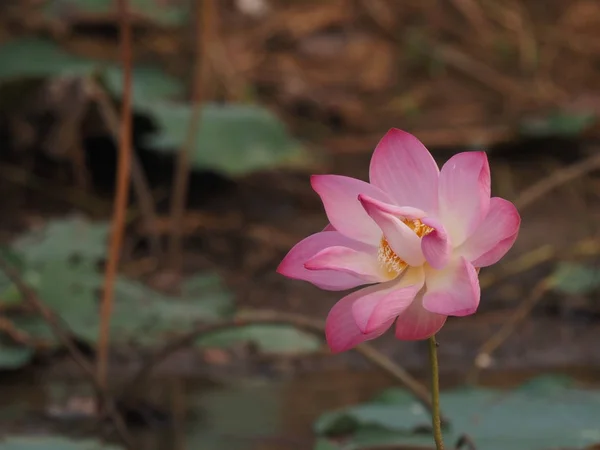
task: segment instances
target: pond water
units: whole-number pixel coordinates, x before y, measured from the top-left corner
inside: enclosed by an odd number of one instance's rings
[[[312,448],[314,439],[312,428],[314,422],[323,412],[366,401],[393,383],[384,373],[365,371],[328,371],[279,380],[253,378],[225,384],[201,378],[170,377],[152,380],[144,390],[143,399],[135,410],[128,407],[131,431],[139,448],[150,450],[295,450]],[[90,415],[93,410],[89,387],[73,379],[49,379],[37,373],[24,376],[6,376],[0,384],[0,433],[34,433],[55,432],[78,436],[86,435],[99,430]],[[498,372],[485,374],[481,379],[481,385],[503,387],[514,386],[538,374],[528,371],[506,373]],[[559,372],[572,376],[585,385],[599,386],[600,370],[592,368],[564,369]],[[459,384],[463,376],[448,374],[442,377],[445,389]],[[140,426],[141,416],[151,425]]]

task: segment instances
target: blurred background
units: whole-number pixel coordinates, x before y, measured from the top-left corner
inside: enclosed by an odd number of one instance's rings
[[[0,450],[100,450],[132,448],[153,450],[432,449],[424,387],[428,384],[427,342],[400,342],[386,334],[361,353],[329,354],[319,327],[341,292],[327,292],[274,273],[279,261],[297,241],[323,228],[327,219],[308,179],[311,173],[334,173],[366,179],[372,149],[391,126],[407,130],[423,141],[441,164],[458,151],[486,150],[492,167],[493,193],[517,204],[523,219],[519,240],[502,262],[481,272],[482,300],[477,315],[449,321],[438,335],[447,446],[490,450],[593,449],[600,445],[600,302],[600,177],[600,1],[592,0],[131,0],[133,141],[132,184],[112,309],[108,384],[104,386],[89,370],[99,349],[100,305],[116,179],[120,112],[124,94],[117,1],[107,0],[3,0],[0,4],[0,242],[3,246],[0,285]],[[184,211],[173,211],[173,195],[190,175]],[[183,150],[189,153],[188,165],[177,163]],[[407,390],[407,370],[418,384]],[[248,325],[232,322],[232,317],[247,317]]]

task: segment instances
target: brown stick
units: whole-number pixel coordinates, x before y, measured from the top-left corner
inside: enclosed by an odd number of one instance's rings
[[[521,322],[530,314],[533,309],[544,296],[552,287],[553,283],[552,276],[548,276],[540,281],[535,287],[527,299],[519,304],[517,308],[500,329],[496,332],[481,345],[478,351],[474,366],[468,376],[471,381],[475,381],[480,370],[487,368],[491,360],[491,355],[510,337]]]
[[[24,346],[29,347],[33,349],[48,348],[50,344],[46,341],[33,338],[30,334],[21,330],[10,320],[0,314],[0,334],[4,334],[15,343]]]
[[[14,268],[2,258],[0,258],[0,268],[17,288],[21,294],[24,300],[45,322],[49,327],[55,337],[62,346],[66,348],[74,362],[78,365],[87,377],[93,386],[98,398],[102,400],[107,417],[111,419],[119,436],[128,448],[133,449],[133,445],[125,423],[113,400],[99,379],[93,365],[79,349],[72,338],[73,334],[69,329],[68,325],[57,315],[40,300],[37,294],[22,278],[18,271]]]
[[[106,267],[100,315],[100,326],[97,361],[98,380],[102,387],[107,387],[107,372],[109,349],[110,320],[112,312],[115,281],[124,235],[130,180],[132,150],[131,145],[132,131],[131,102],[132,64],[132,35],[129,11],[127,0],[118,0],[118,7],[120,19],[121,52],[124,77],[124,82],[121,117],[121,130],[119,142],[116,193],[112,222],[112,231],[108,259]]]
[[[57,186],[52,185],[46,180],[21,167],[2,163],[4,164],[0,168],[0,177],[5,181],[23,186],[30,189],[35,190],[45,196],[68,202],[94,215],[104,215],[110,208],[110,203],[89,193],[76,188]]]
[[[183,220],[189,184],[190,168],[190,159],[196,140],[201,117],[202,99],[202,90],[208,76],[208,51],[212,37],[214,5],[213,0],[204,0],[192,4],[196,11],[195,35],[195,47],[196,51],[194,65],[194,73],[192,83],[192,95],[193,109],[184,144],[179,152],[174,173],[174,181],[170,215],[171,233],[167,257],[167,266],[178,273],[181,269],[182,263]]]
[[[131,177],[134,191],[136,195],[142,219],[145,229],[148,230],[149,243],[152,256],[158,261],[162,260],[163,250],[162,250],[160,233],[157,227],[158,220],[153,196],[140,160],[136,153],[132,150],[131,161]],[[90,80],[90,89],[98,107],[99,112],[115,142],[119,142],[120,129],[119,119],[114,107],[106,91],[98,84]]]
[[[527,207],[546,194],[560,186],[575,179],[595,170],[600,169],[600,149],[596,149],[596,153],[580,161],[554,172],[549,176],[535,183],[520,194],[515,203],[518,208],[522,210]]]
[[[255,324],[282,324],[289,325],[302,329],[320,336],[324,336],[324,324],[320,321],[299,314],[283,313],[268,310],[245,313],[243,316],[210,324],[203,324],[167,343],[164,347],[148,358],[134,375],[129,382],[125,383],[122,392],[130,392],[144,380],[157,365],[173,353],[192,344],[199,337],[226,329]],[[355,348],[355,351],[396,380],[407,387],[413,394],[429,411],[432,407],[431,397],[427,388],[412,376],[403,368],[395,363],[385,355],[370,345],[363,343]],[[447,419],[443,419],[443,423],[447,423]]]

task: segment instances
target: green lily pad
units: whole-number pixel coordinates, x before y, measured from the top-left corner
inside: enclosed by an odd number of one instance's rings
[[[235,104],[208,104],[203,107],[196,139],[193,146],[192,164],[196,169],[217,171],[230,176],[238,176],[255,171],[279,167],[309,167],[315,162],[296,140],[291,137],[282,121],[266,109],[257,105]],[[11,109],[19,105],[25,93],[39,86],[46,79],[66,76],[95,77],[117,99],[122,96],[122,70],[116,63],[105,61],[96,61],[69,53],[50,40],[38,38],[24,38],[14,40],[0,45],[0,106]],[[139,114],[145,115],[156,124],[157,130],[143,140],[151,150],[174,154],[184,145],[193,113],[190,104],[176,101],[184,98],[185,88],[182,81],[170,76],[156,66],[138,65],[132,71],[133,108]]]
[[[42,264],[73,259],[83,264],[88,263],[95,264],[104,258],[107,250],[107,240],[109,229],[109,224],[105,222],[91,222],[81,217],[73,216],[58,220],[51,220],[39,228],[33,230],[17,238],[11,245],[11,249],[22,258],[24,266],[37,266]]]
[[[99,305],[100,293],[104,284],[104,275],[99,270],[99,264],[105,257],[108,224],[104,222],[90,222],[82,218],[68,218],[63,220],[50,221],[43,227],[20,237],[13,243],[11,250],[18,255],[27,269],[28,279],[46,305],[59,315],[69,326],[78,339],[93,344],[97,341],[99,330]],[[115,284],[113,313],[111,319],[111,339],[115,344],[154,345],[159,343],[168,335],[187,331],[199,323],[208,322],[232,316],[234,310],[232,296],[215,274],[199,274],[186,282],[182,298],[164,295],[136,281],[119,276]],[[34,337],[50,341],[54,339],[52,332],[43,320],[36,316],[19,315],[13,318],[15,324]]]
[[[94,440],[74,440],[63,437],[55,436],[10,436],[0,439],[0,450],[122,450],[122,447],[104,444]]]
[[[95,61],[77,56],[65,51],[50,40],[30,37],[11,40],[0,45],[0,81],[26,77],[66,75],[84,75],[90,73],[97,64]]]
[[[588,265],[578,263],[564,262],[558,265],[552,276],[553,287],[556,291],[567,294],[585,294],[597,290],[600,286],[600,268]]]
[[[192,163],[195,168],[212,170],[235,176],[259,170],[276,167],[306,166],[311,164],[311,160],[297,141],[291,138],[282,122],[266,109],[255,105],[228,104],[222,105],[208,104],[203,107],[193,148]],[[185,143],[193,111],[189,105],[163,102],[147,103],[146,110],[152,111],[151,116],[155,121],[159,131],[147,138],[146,143],[149,147],[158,151],[170,153],[177,151]]]
[[[202,296],[190,298],[169,297],[153,290],[138,282],[119,276],[115,286],[113,314],[110,321],[111,341],[121,345],[155,345],[161,343],[168,335],[182,333],[191,329],[197,324],[216,320],[231,315],[233,309],[232,296],[221,286],[204,292]],[[65,321],[80,340],[93,344],[97,341],[99,330],[99,293],[103,285],[104,279],[100,273],[90,273],[85,266],[57,262],[46,266],[41,271],[41,281],[38,287],[38,292],[43,301]],[[15,323],[21,328],[34,336],[46,339],[52,339],[52,334],[45,322],[36,317],[20,317],[15,319]]]
[[[183,82],[167,74],[157,67],[140,65],[133,69],[132,80],[132,97],[133,105],[137,112],[146,113],[152,112],[147,106],[149,102],[167,100],[174,100],[181,99],[185,93],[185,87]],[[121,98],[123,94],[123,72],[120,67],[108,66],[103,69],[100,73],[100,78],[104,85],[113,96]]]
[[[322,340],[316,336],[300,331],[293,327],[285,325],[272,325],[253,325],[241,326],[212,333],[197,340],[198,345],[210,347],[229,347],[233,345],[246,342],[250,342],[256,345],[261,351],[267,353],[286,354],[296,354],[317,351],[322,345]]]
[[[189,17],[189,3],[179,1],[175,2],[169,1],[166,2],[158,0],[129,0],[129,6],[132,12],[136,15],[140,15],[160,26],[165,26],[172,27],[184,25]],[[60,2],[50,1],[46,3],[43,11],[48,18],[59,20],[64,19],[64,15],[63,11],[68,8],[71,16],[76,18],[78,14],[83,16],[104,15],[111,13],[116,13],[116,3],[112,0],[63,0]]]
[[[318,439],[315,444],[314,450],[338,450],[338,447],[337,447],[326,439]]]
[[[0,82],[5,88],[0,96],[6,106],[14,104],[14,98],[18,92],[22,99],[22,94],[38,86],[44,79],[67,76],[90,76],[95,75],[114,97],[120,98],[123,92],[122,71],[118,64],[108,61],[94,60],[67,52],[55,43],[47,39],[37,38],[20,38],[0,44]],[[137,111],[143,112],[148,101],[181,99],[185,91],[184,82],[167,74],[157,66],[149,65],[137,65],[133,68],[132,81],[133,104]],[[6,100],[7,95],[12,101]],[[25,53],[28,58],[22,58]]]
[[[17,369],[29,363],[33,356],[34,352],[29,348],[21,346],[11,345],[5,344],[0,341],[0,370]]]
[[[445,432],[446,443],[454,443],[461,434],[468,433],[478,447],[488,450],[537,450],[563,448],[582,448],[600,441],[597,419],[600,414],[600,392],[578,389],[565,382],[563,377],[555,379],[546,377],[530,382],[511,392],[479,388],[465,388],[443,393],[441,397],[442,409],[452,422],[452,427]],[[345,450],[359,450],[378,446],[407,445],[432,445],[432,436],[422,431],[431,425],[429,415],[421,405],[402,396],[397,403],[376,401],[326,414],[316,422],[315,429],[322,437],[344,434],[348,437],[341,448]]]
[[[533,137],[561,136],[568,137],[576,137],[593,125],[597,118],[595,114],[590,112],[570,112],[556,111],[544,117],[526,119],[521,124],[520,131],[523,135]]]

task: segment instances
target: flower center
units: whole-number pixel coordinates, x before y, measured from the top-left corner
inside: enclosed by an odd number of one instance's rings
[[[383,268],[387,271],[390,276],[395,276],[400,274],[409,264],[397,255],[390,246],[385,236],[383,236],[381,240],[380,247],[378,253],[378,259]],[[404,223],[420,238],[432,232],[433,228],[424,224],[418,219],[405,219],[401,221]]]

